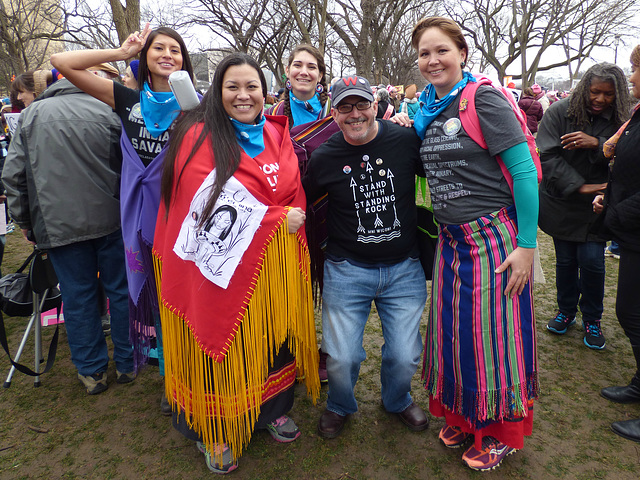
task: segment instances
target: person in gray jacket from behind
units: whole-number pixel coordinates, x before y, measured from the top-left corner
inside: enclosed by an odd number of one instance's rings
[[[78,370],[78,377],[90,394],[97,394],[107,389],[108,350],[102,329],[98,296],[98,274],[108,297],[111,316],[111,330],[118,383],[129,383],[135,378],[132,347],[129,341],[128,310],[128,293],[125,266],[125,256],[120,226],[119,189],[122,158],[119,143],[121,122],[108,106],[86,94],[64,79],[50,86],[21,114],[2,174],[11,214],[27,239],[42,249],[48,250],[61,287],[66,328],[72,361]],[[109,65],[100,65],[93,68],[98,75],[106,76],[116,70]]]

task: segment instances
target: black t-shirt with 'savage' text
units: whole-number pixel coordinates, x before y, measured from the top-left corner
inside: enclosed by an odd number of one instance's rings
[[[152,137],[144,124],[140,104],[140,92],[126,87],[125,86],[114,82],[114,98],[115,106],[114,110],[121,120],[123,125],[124,131],[138,154],[144,165],[148,166],[151,162],[160,152],[168,140],[170,131],[168,130],[164,132],[158,137]]]

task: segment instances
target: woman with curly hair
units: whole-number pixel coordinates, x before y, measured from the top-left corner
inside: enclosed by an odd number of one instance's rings
[[[597,218],[591,203],[594,195],[604,192],[607,184],[609,159],[603,155],[603,145],[629,117],[631,105],[627,79],[620,68],[612,64],[604,63],[595,65],[588,70],[570,97],[553,103],[545,113],[538,131],[537,141],[544,176],[539,190],[540,196],[539,227],[553,238],[556,257],[556,280],[558,311],[546,326],[550,332],[562,335],[576,322],[576,316],[579,306],[585,333],[583,340],[587,347],[598,350],[605,348],[605,340],[600,323],[603,310],[605,271],[604,252],[605,240],[589,230]]]

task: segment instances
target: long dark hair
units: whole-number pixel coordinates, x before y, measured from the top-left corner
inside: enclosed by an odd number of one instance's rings
[[[316,60],[320,74],[318,82],[324,88],[320,94],[320,101],[323,107],[325,105],[328,98],[328,89],[326,83],[326,66],[323,55],[321,53],[317,48],[309,44],[300,44],[292,51],[288,59],[288,67],[290,68],[297,54],[304,51],[312,55]],[[289,119],[289,129],[293,128],[294,124],[294,120],[292,116],[290,105],[290,90],[285,88],[283,97],[284,103],[284,113]]]
[[[622,70],[614,64],[606,63],[600,63],[589,68],[570,96],[567,114],[578,128],[585,128],[590,124],[592,116],[588,110],[590,103],[590,89],[591,85],[594,80],[609,82],[613,84],[616,93],[613,105],[613,116],[612,120],[616,127],[621,126],[629,117],[631,112],[632,100],[628,87],[628,82],[627,78]]]
[[[213,82],[199,106],[179,118],[172,133],[163,167],[163,172],[161,186],[161,194],[167,212],[169,211],[171,199],[179,187],[180,179],[190,161],[205,141],[211,142],[214,155],[216,174],[215,184],[210,196],[198,221],[198,225],[202,226],[211,214],[218,197],[228,179],[233,175],[239,166],[241,153],[239,144],[236,139],[234,128],[223,105],[222,96],[222,85],[224,76],[227,69],[233,66],[249,65],[258,72],[264,97],[267,93],[267,86],[265,76],[256,61],[250,56],[244,53],[233,53],[222,60],[215,70]],[[173,187],[175,174],[175,162],[183,140],[192,127],[197,124],[204,125],[184,165],[178,174],[175,189]]]
[[[139,67],[138,72],[138,89],[142,90],[145,82],[149,83],[151,88],[153,89],[150,80],[150,74],[147,63],[147,53],[155,38],[159,35],[165,35],[177,41],[181,49],[182,61],[182,66],[181,70],[187,71],[192,81],[194,78],[193,69],[189,54],[183,39],[176,31],[168,27],[160,27],[153,30],[149,35],[143,48],[140,53]]]

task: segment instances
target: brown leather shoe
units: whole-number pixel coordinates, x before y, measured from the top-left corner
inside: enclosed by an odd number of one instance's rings
[[[423,410],[414,402],[403,411],[397,414],[400,419],[410,430],[415,431],[421,431],[426,429],[429,425],[429,420],[427,416]]]
[[[321,436],[325,438],[334,438],[339,435],[347,419],[347,416],[342,416],[334,412],[327,410],[325,410],[319,420],[318,426],[318,430]]]

